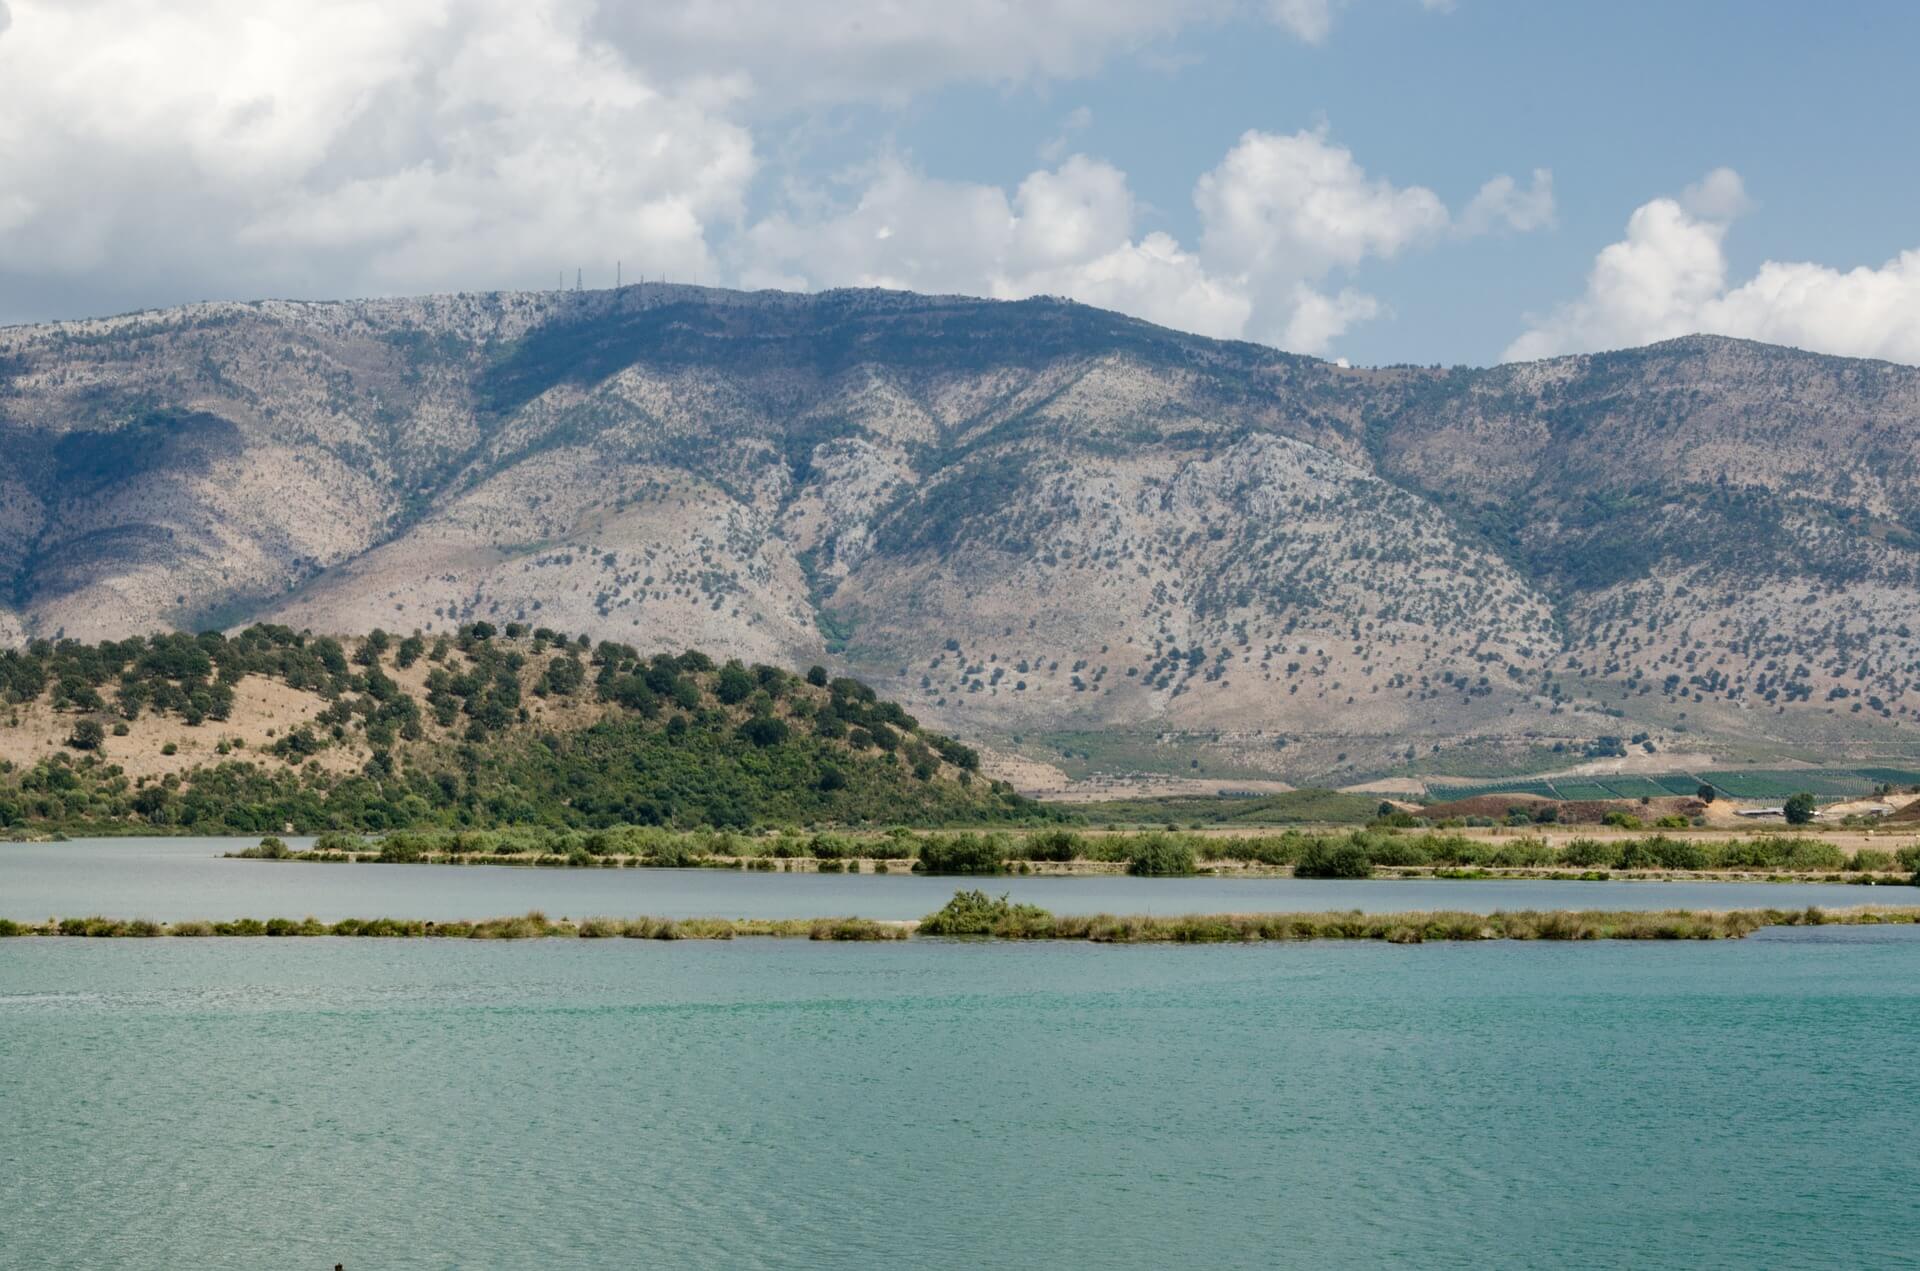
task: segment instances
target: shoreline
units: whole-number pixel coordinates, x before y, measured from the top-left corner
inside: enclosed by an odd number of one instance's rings
[[[564,938],[580,939],[717,940],[767,938],[838,942],[885,942],[941,938],[1108,943],[1288,943],[1329,940],[1423,943],[1428,942],[1740,939],[1766,927],[1890,925],[1920,925],[1920,906],[1859,906],[1841,909],[1612,911],[1591,910],[1501,911],[1486,915],[1447,911],[1370,914],[1347,912],[1188,915],[1180,916],[1055,915],[1043,909],[963,891],[943,910],[922,920],[876,920],[854,917],[794,919],[549,918],[537,911],[516,917],[444,922],[397,918],[347,919],[332,923],[284,918],[164,923],[92,916],[23,923],[0,919],[0,938],[66,939],[333,938],[514,940]]]
[[[621,854],[584,858],[538,853],[428,853],[400,862],[375,851],[294,851],[283,857],[251,855],[245,850],[224,853],[223,858],[331,864],[407,864],[468,867],[492,866],[537,869],[639,869],[684,868],[747,872],[897,875],[925,874],[906,859],[870,857],[838,858],[709,855],[694,860],[665,862],[643,855]],[[1912,887],[1912,876],[1904,870],[1857,872],[1848,870],[1598,869],[1543,866],[1518,867],[1425,865],[1376,866],[1367,881],[1425,880],[1769,883]],[[1130,876],[1127,861],[1072,860],[1068,861],[1015,860],[997,874],[970,875],[974,877],[1112,878]],[[1229,859],[1202,860],[1191,875],[1160,876],[1256,879],[1302,878],[1295,867]]]

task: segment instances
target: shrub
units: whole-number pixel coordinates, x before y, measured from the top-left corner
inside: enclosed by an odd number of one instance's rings
[[[267,836],[262,838],[256,846],[244,850],[236,854],[240,858],[282,860],[289,859],[293,854],[286,843],[278,836]]]
[[[1189,876],[1195,872],[1195,855],[1192,846],[1166,835],[1148,834],[1137,841],[1128,862],[1128,874],[1138,876]]]
[[[1072,861],[1079,855],[1081,846],[1079,836],[1071,830],[1053,829],[1028,837],[1024,845],[1025,858],[1032,861],[1065,862]]]
[[[922,842],[916,869],[926,873],[968,875],[997,874],[1003,872],[1007,856],[1006,843],[996,837],[964,833],[950,836],[940,835],[930,836]]]
[[[1547,866],[1557,863],[1557,858],[1553,850],[1545,841],[1537,839],[1525,839],[1513,842],[1501,844],[1492,854],[1486,863],[1505,868],[1523,868]]]
[[[805,853],[817,859],[839,861],[855,858],[859,855],[859,845],[845,835],[822,833],[813,836]]]
[[[97,719],[84,718],[75,722],[66,744],[73,749],[88,751],[97,750],[105,743],[105,729]]]
[[[646,844],[645,862],[650,866],[662,868],[687,868],[699,863],[701,855],[687,839],[676,836],[662,836]]]
[[[966,936],[1039,934],[1040,928],[1051,928],[1051,915],[1039,906],[1012,903],[1007,894],[995,899],[978,890],[958,892],[940,911],[923,919],[919,930],[922,934],[941,936]]]
[[[1372,864],[1390,866],[1417,866],[1429,864],[1433,855],[1421,841],[1394,835],[1384,835],[1369,838],[1364,845],[1353,843],[1362,852]]]
[[[415,863],[423,860],[426,854],[426,845],[419,837],[405,834],[392,834],[382,840],[378,860],[384,863]]]
[[[1709,864],[1706,851],[1697,843],[1660,836],[1653,837],[1629,841],[1616,845],[1611,866],[1622,870],[1659,868],[1682,870],[1704,869]]]
[[[1792,870],[1809,872],[1838,870],[1844,867],[1846,861],[1844,852],[1836,845],[1811,838],[1799,837],[1784,840],[1785,866]]]
[[[1880,872],[1892,869],[1894,865],[1894,857],[1890,853],[1875,849],[1861,849],[1855,853],[1850,862],[1851,869],[1857,872]]]
[[[1372,877],[1373,862],[1365,850],[1353,842],[1330,842],[1317,840],[1309,844],[1294,867],[1295,876],[1305,878],[1330,879],[1361,879]]]
[[[788,725],[780,719],[770,716],[757,716],[742,724],[737,731],[739,736],[759,748],[768,748],[786,741],[789,735]]]

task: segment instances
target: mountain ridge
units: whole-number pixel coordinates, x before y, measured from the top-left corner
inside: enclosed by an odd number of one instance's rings
[[[952,730],[1059,763],[1089,734],[1129,739],[1086,761],[1318,779],[1420,768],[1540,762],[1559,752],[1711,744],[1731,753],[1904,753],[1917,653],[1903,616],[1920,596],[1920,371],[1716,337],[1486,368],[1344,367],[1255,345],[1214,341],[1059,300],[991,301],[874,291],[737,293],[651,283],[614,292],[500,293],[357,302],[227,302],[0,332],[0,568],[11,578],[0,641],[275,621],[315,630],[448,629],[475,618],[534,622],[659,649],[694,647],[782,665],[827,658]]]

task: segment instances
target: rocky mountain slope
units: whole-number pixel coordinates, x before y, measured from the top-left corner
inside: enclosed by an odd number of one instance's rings
[[[1349,369],[1252,345],[1212,342],[1062,301],[997,302],[879,292],[741,293],[650,285],[609,292],[471,295],[333,304],[222,304],[0,332],[0,640],[231,626],[258,618],[321,631],[446,631],[473,619],[524,621],[655,650],[694,647],[787,666],[819,660],[860,675],[941,727],[1043,758],[1311,779],[1533,763],[1674,746],[1734,753],[1904,753],[1914,748],[1920,588],[1920,370],[1711,338],[1494,369]]]

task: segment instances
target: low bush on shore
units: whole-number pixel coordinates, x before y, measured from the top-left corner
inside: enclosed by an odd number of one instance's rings
[[[1308,846],[1295,863],[1294,872],[1297,877],[1321,879],[1363,879],[1371,877],[1374,871],[1374,863],[1365,848],[1351,842],[1314,842]]]
[[[1149,834],[1137,842],[1128,856],[1128,874],[1138,876],[1190,876],[1196,872],[1195,850],[1192,845],[1165,834]]]
[[[1558,847],[1532,836],[1486,839],[1442,831],[1405,832],[1379,826],[1350,831],[1217,835],[1166,831],[1102,834],[1052,828],[1035,832],[804,831],[794,828],[766,835],[724,830],[678,831],[655,827],[572,830],[532,826],[505,830],[394,831],[370,840],[342,834],[324,835],[309,852],[294,852],[274,836],[233,856],[271,859],[370,860],[388,863],[490,863],[567,867],[684,867],[857,869],[859,862],[908,862],[919,873],[978,876],[1086,861],[1151,876],[1183,876],[1213,862],[1291,870],[1303,878],[1366,878],[1383,869],[1431,869],[1449,876],[1477,876],[1460,871],[1560,870],[1595,876],[1615,871],[1703,872],[1869,876],[1920,871],[1920,846],[1862,850],[1850,859],[1835,843],[1816,836],[1769,833],[1723,839],[1654,834],[1614,838],[1578,837]]]
[[[1003,872],[1010,856],[1010,844],[1003,836],[963,833],[954,835],[932,835],[921,840],[916,868],[925,873],[950,875],[989,875]]]

